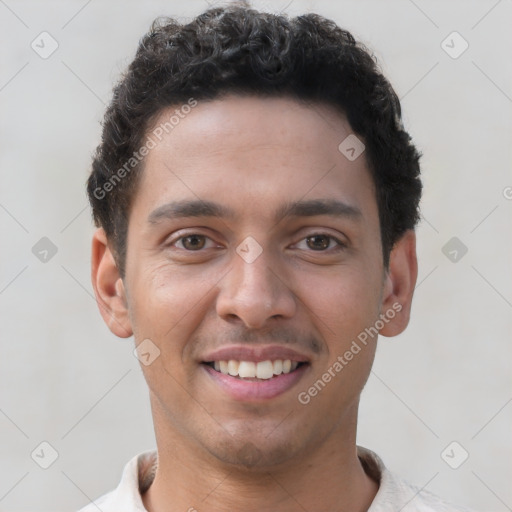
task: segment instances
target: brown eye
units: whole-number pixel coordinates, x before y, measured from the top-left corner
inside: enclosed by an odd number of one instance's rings
[[[202,249],[205,245],[206,236],[201,235],[191,235],[183,237],[178,241],[180,241],[184,249],[193,251]]]
[[[324,250],[330,247],[329,246],[331,241],[331,237],[324,235],[315,235],[306,238],[306,242],[309,248],[318,251]]]

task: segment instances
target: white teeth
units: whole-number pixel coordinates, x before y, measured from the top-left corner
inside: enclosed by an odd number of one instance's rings
[[[232,376],[236,376],[238,375],[239,363],[238,361],[234,360],[229,360],[228,363],[228,374]]]
[[[252,378],[256,377],[256,365],[254,362],[242,361],[239,364],[238,372],[238,376],[242,378]]]
[[[220,372],[224,374],[228,374],[228,362],[226,361],[220,361]]]
[[[220,360],[213,363],[215,370],[227,375],[243,378],[256,378],[266,380],[271,378],[275,375],[286,374],[295,370],[299,364],[297,361],[285,360],[277,360],[273,361],[269,360],[259,362],[230,360],[226,361]]]
[[[273,377],[273,372],[274,374],[272,361],[269,360],[261,362],[258,362],[256,366],[256,377],[260,379],[269,379]]]

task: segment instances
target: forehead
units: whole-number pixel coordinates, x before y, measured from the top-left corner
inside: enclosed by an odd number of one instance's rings
[[[257,213],[259,217],[264,218],[267,210],[270,215],[283,208],[283,204],[304,199],[336,199],[361,210],[370,210],[368,214],[376,214],[373,183],[367,165],[364,153],[354,160],[348,159],[338,147],[349,136],[354,136],[347,120],[332,107],[316,103],[305,104],[289,98],[272,98],[229,96],[218,100],[199,102],[193,108],[180,110],[180,105],[164,110],[146,135],[156,142],[146,157],[141,180],[133,206],[141,215],[172,201],[187,199],[211,201],[229,205],[232,211]]]

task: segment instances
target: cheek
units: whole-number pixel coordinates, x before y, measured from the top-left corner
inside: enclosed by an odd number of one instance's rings
[[[319,280],[319,276],[305,275],[301,278],[305,306],[314,313],[313,317],[318,319],[318,326],[331,353],[343,350],[344,346],[368,326],[373,324],[378,315],[379,307],[379,291],[374,279],[369,275],[368,268],[361,268],[354,266],[341,266]]]
[[[377,338],[367,336],[365,329],[373,325],[378,317],[378,300],[373,283],[369,282],[368,276],[353,269],[345,269],[343,277],[330,280],[329,288],[322,293],[318,291],[311,298],[307,308],[315,308],[313,318],[327,348],[327,357],[316,368],[299,392],[298,398],[301,404],[311,404],[324,412],[327,423],[341,421],[341,411],[346,411],[349,406],[356,403],[369,376],[374,358]]]
[[[150,338],[158,345],[168,345],[174,351],[183,347],[186,332],[193,328],[195,318],[205,300],[208,287],[200,282],[186,278],[179,273],[167,266],[163,265],[142,271],[133,282],[133,300],[131,305],[134,333],[136,340]]]
[[[156,345],[158,355],[150,365],[140,365],[147,383],[154,396],[162,403],[173,403],[176,411],[190,403],[190,395],[185,390],[190,390],[190,377],[193,373],[195,363],[187,357],[188,343],[199,322],[199,316],[205,313],[201,309],[204,302],[206,288],[194,281],[194,288],[190,287],[190,277],[186,278],[167,265],[162,265],[144,269],[132,282],[133,300],[131,307],[134,334],[137,345],[147,338]]]

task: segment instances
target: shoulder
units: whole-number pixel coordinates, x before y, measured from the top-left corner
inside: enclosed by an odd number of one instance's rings
[[[467,508],[449,502],[430,492],[416,486],[387,469],[383,462],[377,454],[365,448],[358,447],[358,455],[365,470],[372,478],[379,480],[379,489],[372,503],[368,512],[395,512],[399,510],[403,512],[475,512]]]
[[[98,512],[99,509],[103,512],[119,512],[120,509],[126,512],[146,512],[143,505],[140,491],[141,485],[147,485],[146,478],[157,458],[157,452],[153,450],[141,453],[133,457],[125,466],[118,486],[113,490],[92,501],[77,512]]]
[[[106,508],[112,503],[112,496],[115,491],[112,491],[91,502],[84,507],[78,510],[77,512],[98,512],[99,509],[106,512],[110,509]]]

